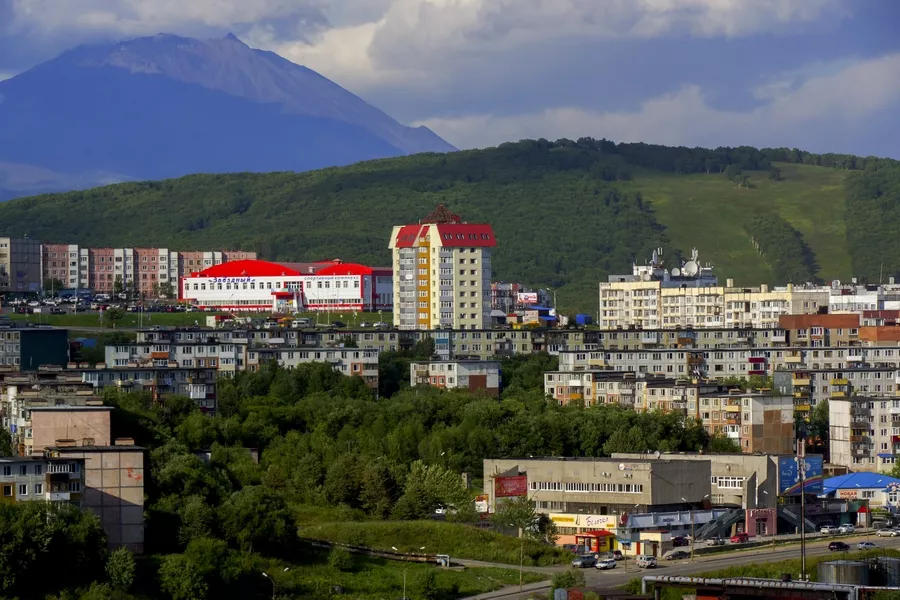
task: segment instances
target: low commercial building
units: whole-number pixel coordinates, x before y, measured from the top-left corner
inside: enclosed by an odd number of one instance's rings
[[[825,479],[823,483],[823,496],[848,501],[864,500],[868,502],[869,507],[886,509],[893,513],[900,507],[900,480],[881,473],[857,472]]]
[[[410,385],[414,387],[420,385],[425,385],[445,389],[461,389],[471,391],[483,391],[489,395],[499,397],[501,389],[500,370],[500,361],[465,360],[449,361],[419,361],[410,363]]]
[[[182,278],[179,290],[179,299],[190,302],[198,307],[239,312],[267,312],[286,313],[302,311],[368,311],[391,310],[393,289],[391,269],[369,267],[337,260],[320,263],[311,263],[301,271],[288,265],[259,260],[238,260],[211,267]]]
[[[77,458],[55,456],[50,453],[32,456],[0,457],[0,502],[17,502],[40,501],[55,503],[70,503],[80,507],[82,494],[84,487],[84,461]]]

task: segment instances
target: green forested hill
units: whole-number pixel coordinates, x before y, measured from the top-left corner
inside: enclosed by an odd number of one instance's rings
[[[19,199],[0,205],[0,232],[87,245],[163,246],[175,249],[244,248],[278,261],[336,258],[373,264],[387,264],[390,226],[417,221],[441,202],[470,222],[491,222],[498,236],[494,279],[557,287],[561,309],[596,311],[596,283],[610,272],[629,272],[632,260],[644,261],[655,246],[663,246],[670,260],[696,246],[722,279],[731,277],[741,284],[778,283],[787,280],[890,276],[900,270],[900,259],[889,234],[900,227],[900,172],[895,161],[839,155],[815,155],[794,150],[741,148],[708,150],[582,140],[524,141],[483,150],[409,156],[305,173],[195,175],[173,180],[121,184],[84,191]]]

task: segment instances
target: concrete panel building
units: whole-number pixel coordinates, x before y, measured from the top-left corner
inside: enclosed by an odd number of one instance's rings
[[[42,288],[42,263],[41,242],[30,238],[20,238],[0,237],[0,291],[21,293],[30,292],[39,292]]]
[[[412,387],[423,385],[445,389],[461,389],[471,391],[483,391],[489,395],[499,397],[501,389],[500,370],[500,361],[462,360],[454,361],[419,361],[410,363],[410,383]]]
[[[40,501],[55,503],[71,503],[77,506],[81,506],[81,497],[84,487],[84,461],[80,459],[47,455],[41,455],[26,457],[0,457],[0,502],[17,502]]]
[[[81,507],[97,514],[108,537],[109,547],[114,548],[123,546],[136,553],[144,551],[144,448],[135,446],[132,439],[116,439],[114,445],[99,445],[81,444],[75,440],[58,440],[55,445],[46,451],[52,456],[82,462],[84,466],[84,488],[81,498]]]
[[[61,406],[31,407],[31,425],[33,432],[32,453],[41,453],[46,449],[56,445],[59,439],[78,440],[81,444],[93,446],[106,446],[110,444],[110,428],[112,407],[106,406]]]

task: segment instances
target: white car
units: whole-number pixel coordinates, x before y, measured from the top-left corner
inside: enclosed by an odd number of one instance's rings
[[[825,525],[820,528],[820,533],[828,535],[835,534],[839,532],[839,530],[837,527],[829,525]]]
[[[876,531],[876,536],[881,537],[897,537],[900,533],[897,529],[887,528]]]
[[[859,542],[857,545],[857,549],[860,550],[869,550],[874,549],[877,547],[874,543],[866,541],[862,541],[864,542]]]
[[[838,532],[842,534],[848,534],[853,533],[855,532],[855,528],[853,525],[849,524],[844,524],[839,527]]]
[[[614,569],[616,566],[616,560],[613,558],[606,558],[598,561],[595,566],[599,570],[603,570]]]

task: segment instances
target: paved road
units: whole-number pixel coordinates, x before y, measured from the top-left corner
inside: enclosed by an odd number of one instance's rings
[[[661,576],[678,576],[691,575],[720,569],[730,566],[764,562],[775,562],[800,558],[800,546],[797,544],[773,549],[769,547],[759,547],[751,549],[703,556],[697,555],[692,563],[689,559],[677,561],[660,561],[657,569],[647,571],[637,569],[630,561],[627,566],[620,563],[616,569],[608,571],[584,570],[587,586],[615,588],[623,585],[632,579],[640,577],[644,573]],[[526,593],[520,594],[517,586],[509,587],[493,592],[471,597],[465,600],[518,600],[528,598],[528,591],[546,591],[549,587],[549,582],[528,585],[523,588]],[[818,540],[807,543],[807,556],[811,557],[831,554],[827,547],[832,538]],[[873,536],[869,538],[877,547],[900,549],[900,538],[877,538]],[[864,536],[843,537],[839,538],[854,547],[857,542],[867,540]],[[566,570],[568,567],[525,568],[543,573]],[[472,566],[500,566],[508,568],[518,568],[516,566],[480,563]],[[836,552],[835,558],[841,558]]]

